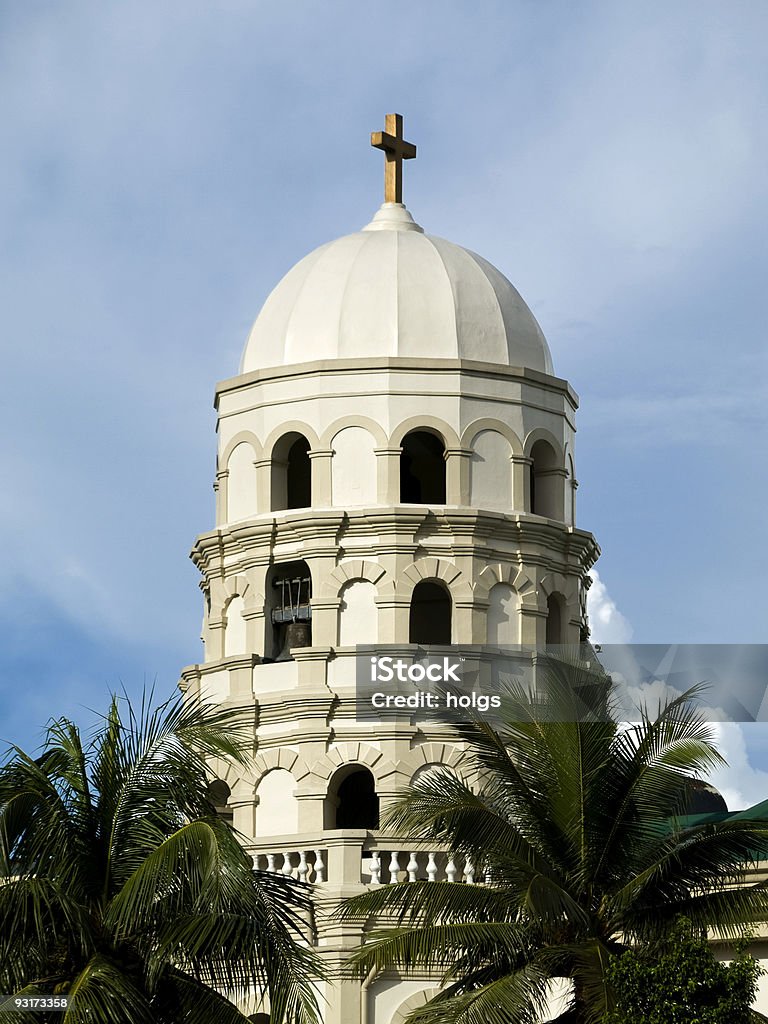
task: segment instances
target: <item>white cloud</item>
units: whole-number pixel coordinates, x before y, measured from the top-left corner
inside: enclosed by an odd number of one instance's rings
[[[620,644],[629,642],[633,634],[633,630],[631,625],[618,609],[614,601],[609,594],[597,571],[593,570],[591,574],[593,582],[587,594],[587,610],[593,641],[600,644]]]
[[[752,766],[749,761],[746,745],[744,731],[738,724],[729,722],[717,722],[712,724],[716,734],[716,741],[718,748],[728,762],[727,766],[713,772],[708,781],[721,792],[730,810],[740,810],[760,802],[768,798],[768,773]]]
[[[719,707],[706,707],[706,715],[714,744],[727,763],[708,774],[705,779],[720,792],[730,811],[743,810],[768,798],[768,773],[750,764],[744,728],[739,723],[730,721],[725,711]],[[625,652],[625,672],[611,671],[612,678],[623,694],[628,708],[644,708],[653,719],[664,705],[680,696],[682,692],[666,680],[662,665],[661,678],[640,682],[641,668],[635,657],[633,646]],[[766,728],[762,723],[747,728]]]

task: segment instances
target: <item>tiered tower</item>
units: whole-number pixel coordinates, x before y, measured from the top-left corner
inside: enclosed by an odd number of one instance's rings
[[[239,374],[217,386],[218,450],[215,529],[198,537],[193,552],[205,595],[204,662],[183,670],[182,689],[254,711],[255,771],[244,778],[222,765],[218,799],[246,837],[259,866],[314,881],[321,903],[389,879],[455,877],[475,881],[473,864],[456,864],[437,852],[417,849],[379,830],[379,816],[388,801],[430,764],[455,762],[458,753],[447,728],[402,720],[384,725],[355,720],[355,648],[361,644],[432,645],[577,643],[584,638],[587,573],[599,553],[593,536],[575,527],[574,435],[577,397],[567,382],[554,375],[550,352],[538,323],[512,284],[485,259],[453,243],[425,234],[402,203],[402,161],[416,152],[402,137],[402,118],[388,114],[386,131],[371,137],[387,156],[385,201],[366,228],[319,247],[294,266],[269,296],[248,337]],[[396,1023],[434,984],[428,979],[377,978],[364,987],[342,982],[327,993],[327,1024]],[[327,925],[318,942],[333,963],[357,940],[350,929]]]

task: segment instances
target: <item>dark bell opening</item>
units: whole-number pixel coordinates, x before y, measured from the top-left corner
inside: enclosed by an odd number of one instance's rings
[[[306,438],[300,436],[291,446],[288,453],[288,460],[286,486],[287,509],[307,508],[311,506],[311,462],[308,454],[310,446]]]
[[[371,773],[365,769],[359,769],[347,776],[340,784],[337,791],[338,805],[336,809],[336,829],[377,829],[379,825],[379,799],[375,789],[375,782]]]
[[[415,644],[451,644],[451,598],[445,588],[439,584],[431,581],[421,581],[414,589],[410,607],[409,626],[409,642]]]
[[[446,498],[446,482],[445,449],[441,440],[434,435],[425,431],[416,431],[409,434],[403,439],[400,466],[400,482],[401,502],[408,503],[434,505],[444,505]]]

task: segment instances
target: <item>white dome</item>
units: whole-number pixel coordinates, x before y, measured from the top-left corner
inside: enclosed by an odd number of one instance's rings
[[[252,328],[242,357],[241,372],[318,360],[387,357],[476,360],[553,373],[550,351],[539,325],[516,289],[496,268],[476,254],[443,239],[426,235],[402,204],[385,203],[364,229],[320,246],[293,267],[270,294]]]

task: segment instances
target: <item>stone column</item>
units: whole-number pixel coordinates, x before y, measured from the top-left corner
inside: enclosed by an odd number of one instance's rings
[[[579,484],[575,477],[571,477],[570,481],[571,493],[570,498],[571,502],[570,513],[571,511],[570,525],[575,527],[576,523],[576,494]]]
[[[446,466],[446,504],[465,506],[470,505],[470,462],[472,453],[472,449],[456,448],[446,448],[444,455]]]
[[[512,486],[512,509],[521,512],[529,512],[531,503],[530,484],[530,472],[529,468],[532,464],[532,460],[528,457],[520,455],[511,455],[511,461],[513,465],[512,472],[513,481]]]
[[[312,647],[318,646],[335,647],[338,643],[338,632],[339,610],[341,599],[337,597],[313,597],[310,601],[312,612]]]
[[[308,455],[311,462],[311,495],[313,508],[332,507],[332,465],[333,449],[316,449],[308,451]]]
[[[272,460],[269,458],[261,458],[254,460],[256,473],[256,514],[262,514],[272,511]]]
[[[402,446],[393,448],[380,448],[374,449],[374,453],[377,458],[377,503],[389,506],[400,504],[400,459],[402,452]]]
[[[471,597],[467,599],[458,599],[453,602],[453,608],[454,618],[452,632],[452,644],[470,644],[476,642],[474,638],[474,622],[475,604]]]
[[[529,646],[544,646],[546,641],[546,632],[547,610],[528,604],[522,604],[520,609],[521,617],[521,644]]]
[[[320,832],[325,828],[324,817],[324,805],[327,794],[327,783],[318,785],[318,780],[311,776],[312,783],[306,786],[300,784],[295,794],[298,806],[298,833],[313,833]]]
[[[213,484],[213,488],[215,495],[215,519],[217,526],[221,525],[227,521],[228,491],[228,482],[229,470],[219,470],[216,474],[215,480]]]
[[[243,613],[246,624],[246,647],[249,652],[264,656],[266,602],[266,579],[269,566],[265,564],[261,564],[249,569],[247,576],[249,586]]]
[[[378,642],[384,644],[407,643],[409,634],[410,598],[399,595],[392,594],[374,597],[375,603],[378,609]]]

